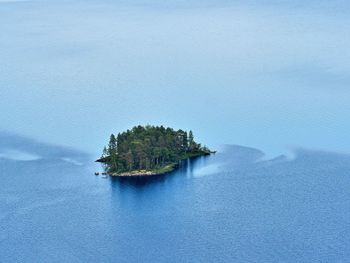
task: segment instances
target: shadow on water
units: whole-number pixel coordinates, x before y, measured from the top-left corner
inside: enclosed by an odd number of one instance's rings
[[[118,187],[123,185],[132,187],[136,188],[140,188],[148,186],[154,184],[159,184],[171,181],[175,179],[180,176],[185,176],[187,177],[193,174],[194,169],[198,168],[204,164],[211,156],[200,156],[202,157],[189,158],[180,162],[179,167],[175,170],[171,172],[161,175],[147,176],[139,177],[141,176],[119,177],[110,177],[111,179],[112,188]]]

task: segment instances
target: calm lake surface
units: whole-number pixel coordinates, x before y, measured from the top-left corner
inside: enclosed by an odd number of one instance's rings
[[[261,149],[272,157],[286,152],[286,148],[294,147],[349,152],[350,80],[350,2],[345,0],[188,0],[151,1],[139,0],[112,1],[108,0],[0,0],[0,129],[25,135],[47,142],[77,148],[98,155],[112,132],[117,133],[140,124],[168,125],[177,129],[193,130],[197,141],[213,146],[224,144],[239,144]]]
[[[1,180],[0,203],[0,262],[321,262],[348,262],[350,258],[350,190],[350,156],[314,151],[296,151],[293,159],[282,156],[267,161],[262,152],[255,149],[236,146],[222,146],[216,155],[201,158],[183,163],[180,169],[166,176],[134,179],[126,178],[102,178],[93,174],[97,169],[91,156],[75,150],[44,144],[10,134],[0,134],[0,168]]]

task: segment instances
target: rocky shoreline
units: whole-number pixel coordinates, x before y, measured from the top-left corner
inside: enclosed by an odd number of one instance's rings
[[[179,165],[180,162],[176,163],[174,163],[166,165],[162,167],[152,170],[144,170],[146,169],[140,170],[135,170],[126,172],[118,173],[109,173],[105,172],[101,173],[106,175],[117,177],[137,177],[152,176],[163,175],[171,172],[177,169]],[[215,152],[217,151],[209,151],[207,152],[187,157],[191,159],[201,156],[204,156],[217,153]],[[96,160],[96,162],[104,162],[107,160],[101,159]],[[95,175],[99,175],[100,173],[96,172]]]
[[[120,173],[96,172],[95,173],[96,176],[100,175],[100,174],[105,176],[122,177],[139,177],[150,176],[163,175],[167,173],[169,173],[177,169],[179,165],[179,163],[172,163],[160,168],[152,170],[148,170],[144,169],[140,170],[134,170]]]
[[[123,177],[140,176],[149,176],[158,175],[158,173],[152,171],[142,170],[137,170],[139,171],[134,171],[119,173],[111,173],[108,175],[113,176]]]

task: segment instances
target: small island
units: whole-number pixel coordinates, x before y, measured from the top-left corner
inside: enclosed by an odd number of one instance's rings
[[[188,132],[181,130],[175,130],[171,128],[166,128],[162,126],[150,126],[152,125],[143,126],[139,125],[117,135],[111,134],[109,141],[108,146],[103,148],[102,157],[96,161],[102,163],[105,172],[112,176],[145,176],[158,175],[168,173],[176,169],[181,161],[187,159],[207,155],[214,153],[207,147],[195,142],[192,130]]]

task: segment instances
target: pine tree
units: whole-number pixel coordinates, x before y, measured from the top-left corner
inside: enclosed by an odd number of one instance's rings
[[[118,170],[118,163],[117,146],[117,141],[114,135],[115,134],[111,134],[108,146],[108,150],[107,151],[110,159],[109,162],[109,170],[110,172],[114,172]]]
[[[194,137],[193,134],[192,130],[189,131],[188,142],[189,146],[187,147],[189,147],[189,151],[192,151],[195,147]]]
[[[101,158],[102,159],[108,157],[109,153],[108,155],[108,151],[106,147],[107,146],[105,146],[102,153]]]
[[[114,135],[115,134],[111,134],[108,146],[108,154],[111,155],[115,154],[117,150],[117,141]]]
[[[184,132],[183,139],[183,149],[186,151],[188,148],[188,139],[187,132]]]

